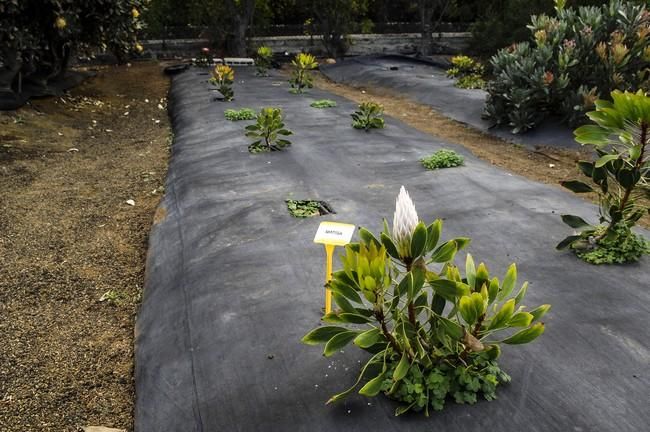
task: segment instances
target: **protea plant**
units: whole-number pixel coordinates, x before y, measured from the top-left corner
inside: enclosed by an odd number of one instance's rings
[[[255,62],[257,70],[256,72],[258,76],[268,76],[268,70],[270,69],[272,60],[273,53],[270,47],[264,46],[260,46],[257,51],[257,56]]]
[[[529,311],[522,303],[528,288],[526,281],[517,292],[517,270],[514,264],[509,267],[502,281],[491,276],[483,262],[476,266],[472,256],[467,254],[463,276],[454,261],[457,252],[467,246],[470,240],[462,237],[440,242],[442,219],[427,225],[420,221],[414,205],[407,191],[402,187],[397,198],[392,230],[384,219],[384,229],[378,238],[365,228],[359,229],[360,242],[349,244],[341,260],[343,269],[334,273],[328,286],[339,310],[323,316],[324,325],[316,328],[303,337],[302,341],[308,345],[324,344],[324,356],[331,356],[350,343],[369,353],[369,357],[352,387],[330,398],[328,403],[340,400],[357,389],[361,395],[374,396],[381,392],[401,403],[396,415],[412,410],[428,413],[430,409],[441,410],[449,397],[459,403],[475,403],[479,395],[488,400],[495,399],[497,386],[511,379],[497,364],[501,344],[517,345],[531,342],[544,332],[544,324],[539,320],[549,311],[550,305],[543,305]]]
[[[313,80],[309,72],[319,66],[316,59],[313,55],[305,53],[299,53],[292,61],[293,70],[291,78],[289,81],[293,93],[303,93],[305,88],[313,88]]]
[[[229,66],[220,64],[215,67],[212,72],[212,78],[210,79],[210,83],[217,87],[219,91],[223,97],[222,101],[232,101],[234,97],[234,90],[232,89],[232,85],[234,81],[234,70]]]

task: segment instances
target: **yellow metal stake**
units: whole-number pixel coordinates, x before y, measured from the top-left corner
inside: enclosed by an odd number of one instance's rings
[[[335,245],[331,244],[325,244],[326,258],[326,276],[325,280],[326,284],[325,297],[325,313],[328,314],[331,312],[332,299],[332,295],[331,290],[327,287],[332,278],[333,268],[333,254],[335,249]]]
[[[355,229],[355,225],[335,222],[322,222],[319,227],[314,240],[315,243],[324,244],[326,253],[326,273],[325,280],[326,284],[325,297],[325,314],[330,313],[332,308],[332,295],[331,291],[327,286],[328,282],[332,280],[333,266],[333,254],[336,246],[344,246],[350,242]]]

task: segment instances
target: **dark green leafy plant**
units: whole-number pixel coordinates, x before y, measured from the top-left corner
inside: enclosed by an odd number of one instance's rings
[[[289,199],[286,200],[287,208],[289,212],[293,217],[300,218],[304,218],[318,216],[322,214],[326,214],[327,210],[323,208],[323,204],[319,201],[313,200],[295,200]]]
[[[460,166],[464,163],[464,157],[452,150],[442,149],[437,151],[432,155],[428,157],[420,159],[420,161],[424,167],[430,170],[445,168],[455,167]]]
[[[313,88],[313,80],[310,71],[318,67],[318,63],[313,55],[305,53],[298,53],[291,63],[293,70],[289,82],[291,86],[291,92],[298,94],[303,93],[305,88]]]
[[[271,68],[272,62],[273,53],[270,47],[264,46],[260,46],[257,51],[257,56],[255,62],[257,68],[256,73],[259,76],[268,76],[268,70]]]
[[[352,126],[357,129],[363,129],[367,132],[373,128],[384,128],[385,124],[383,117],[382,119],[383,111],[383,106],[374,102],[364,102],[359,105],[357,111],[351,114],[352,120]]]
[[[650,15],[645,6],[627,1],[611,0],[609,4],[597,7],[564,8],[564,2],[556,2],[556,16],[541,15],[532,17],[529,27],[531,34],[530,41],[513,45],[498,52],[491,60],[494,78],[487,85],[488,96],[484,116],[498,125],[510,126],[514,134],[524,132],[537,126],[550,115],[558,115],[571,126],[586,123],[585,113],[593,108],[595,100],[606,97],[614,90],[650,90]]]
[[[310,106],[316,108],[321,108],[319,109],[325,108],[329,108],[336,107],[337,105],[336,101],[325,99],[321,99],[323,100],[318,100],[311,103]]]
[[[246,136],[256,140],[247,147],[251,153],[256,153],[281,150],[291,145],[290,141],[279,137],[291,135],[292,131],[286,129],[283,121],[282,110],[278,108],[263,108],[257,116],[257,120],[255,124],[246,127]]]
[[[256,114],[252,109],[248,108],[243,108],[238,110],[232,109],[228,109],[224,111],[224,115],[227,120],[234,121],[248,120],[252,120],[256,118]]]
[[[590,178],[594,186],[575,180],[562,182],[563,186],[577,193],[596,192],[599,197],[601,226],[593,226],[577,216],[562,215],[563,222],[580,232],[564,239],[556,248],[561,249],[569,247],[580,257],[594,264],[636,261],[645,253],[650,252],[650,247],[643,237],[633,233],[631,229],[642,216],[650,212],[650,208],[645,203],[650,197],[650,151],[648,143],[650,139],[650,98],[640,91],[636,93],[615,91],[611,95],[612,101],[596,100],[596,111],[586,114],[596,124],[583,126],[575,130],[576,141],[584,145],[593,145],[599,158],[594,162],[580,161],[578,165],[583,174]]]
[[[448,76],[457,80],[455,84],[456,87],[468,89],[479,89],[485,87],[485,82],[482,77],[484,73],[484,68],[482,64],[467,56],[461,55],[452,58],[451,61],[453,67],[447,70],[447,76]]]
[[[328,286],[339,310],[322,317],[327,325],[315,328],[303,337],[303,342],[311,345],[324,344],[324,356],[331,356],[350,343],[370,353],[370,358],[362,368],[357,381],[351,388],[330,398],[328,403],[341,400],[360,387],[359,393],[366,396],[374,396],[381,392],[403,403],[396,411],[396,415],[412,410],[428,413],[429,409],[440,410],[449,397],[460,403],[475,403],[480,395],[489,400],[495,399],[497,386],[510,380],[495,362],[500,354],[500,344],[516,345],[531,342],[544,332],[544,325],[540,320],[549,309],[550,305],[543,305],[529,311],[521,304],[529,286],[525,282],[517,292],[517,270],[514,264],[509,267],[502,281],[491,276],[483,263],[476,266],[471,255],[467,255],[463,277],[459,268],[453,264],[456,253],[471,241],[462,237],[441,242],[442,219],[427,225],[419,221],[415,208],[407,192],[402,188],[397,200],[392,232],[384,220],[384,229],[378,238],[362,227],[359,233],[361,241],[346,246],[346,254],[341,257],[343,269],[334,273]]]

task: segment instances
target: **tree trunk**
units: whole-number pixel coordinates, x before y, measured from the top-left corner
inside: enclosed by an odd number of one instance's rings
[[[16,76],[19,72],[22,66],[22,58],[16,50],[7,52],[3,59],[5,65],[0,70],[0,92],[13,93],[12,85]]]
[[[241,0],[238,2],[231,0],[228,3],[233,15],[232,15],[230,35],[231,36],[227,48],[231,55],[241,57],[245,57],[247,54],[247,43],[246,38],[249,26],[252,25],[256,1],[254,0]]]
[[[421,40],[419,54],[423,56],[431,55],[433,43],[431,24],[434,9],[433,0],[419,0],[420,23],[421,33]]]

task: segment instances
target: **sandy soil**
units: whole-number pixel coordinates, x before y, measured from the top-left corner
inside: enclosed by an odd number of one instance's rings
[[[143,284],[147,238],[154,212],[162,193],[170,142],[170,131],[166,108],[168,81],[156,63],[141,63],[128,66],[100,68],[96,76],[63,97],[36,100],[18,111],[0,113],[0,331],[0,431],[76,431],[80,426],[99,425],[132,429],[134,396],[133,373],[133,326]]]

